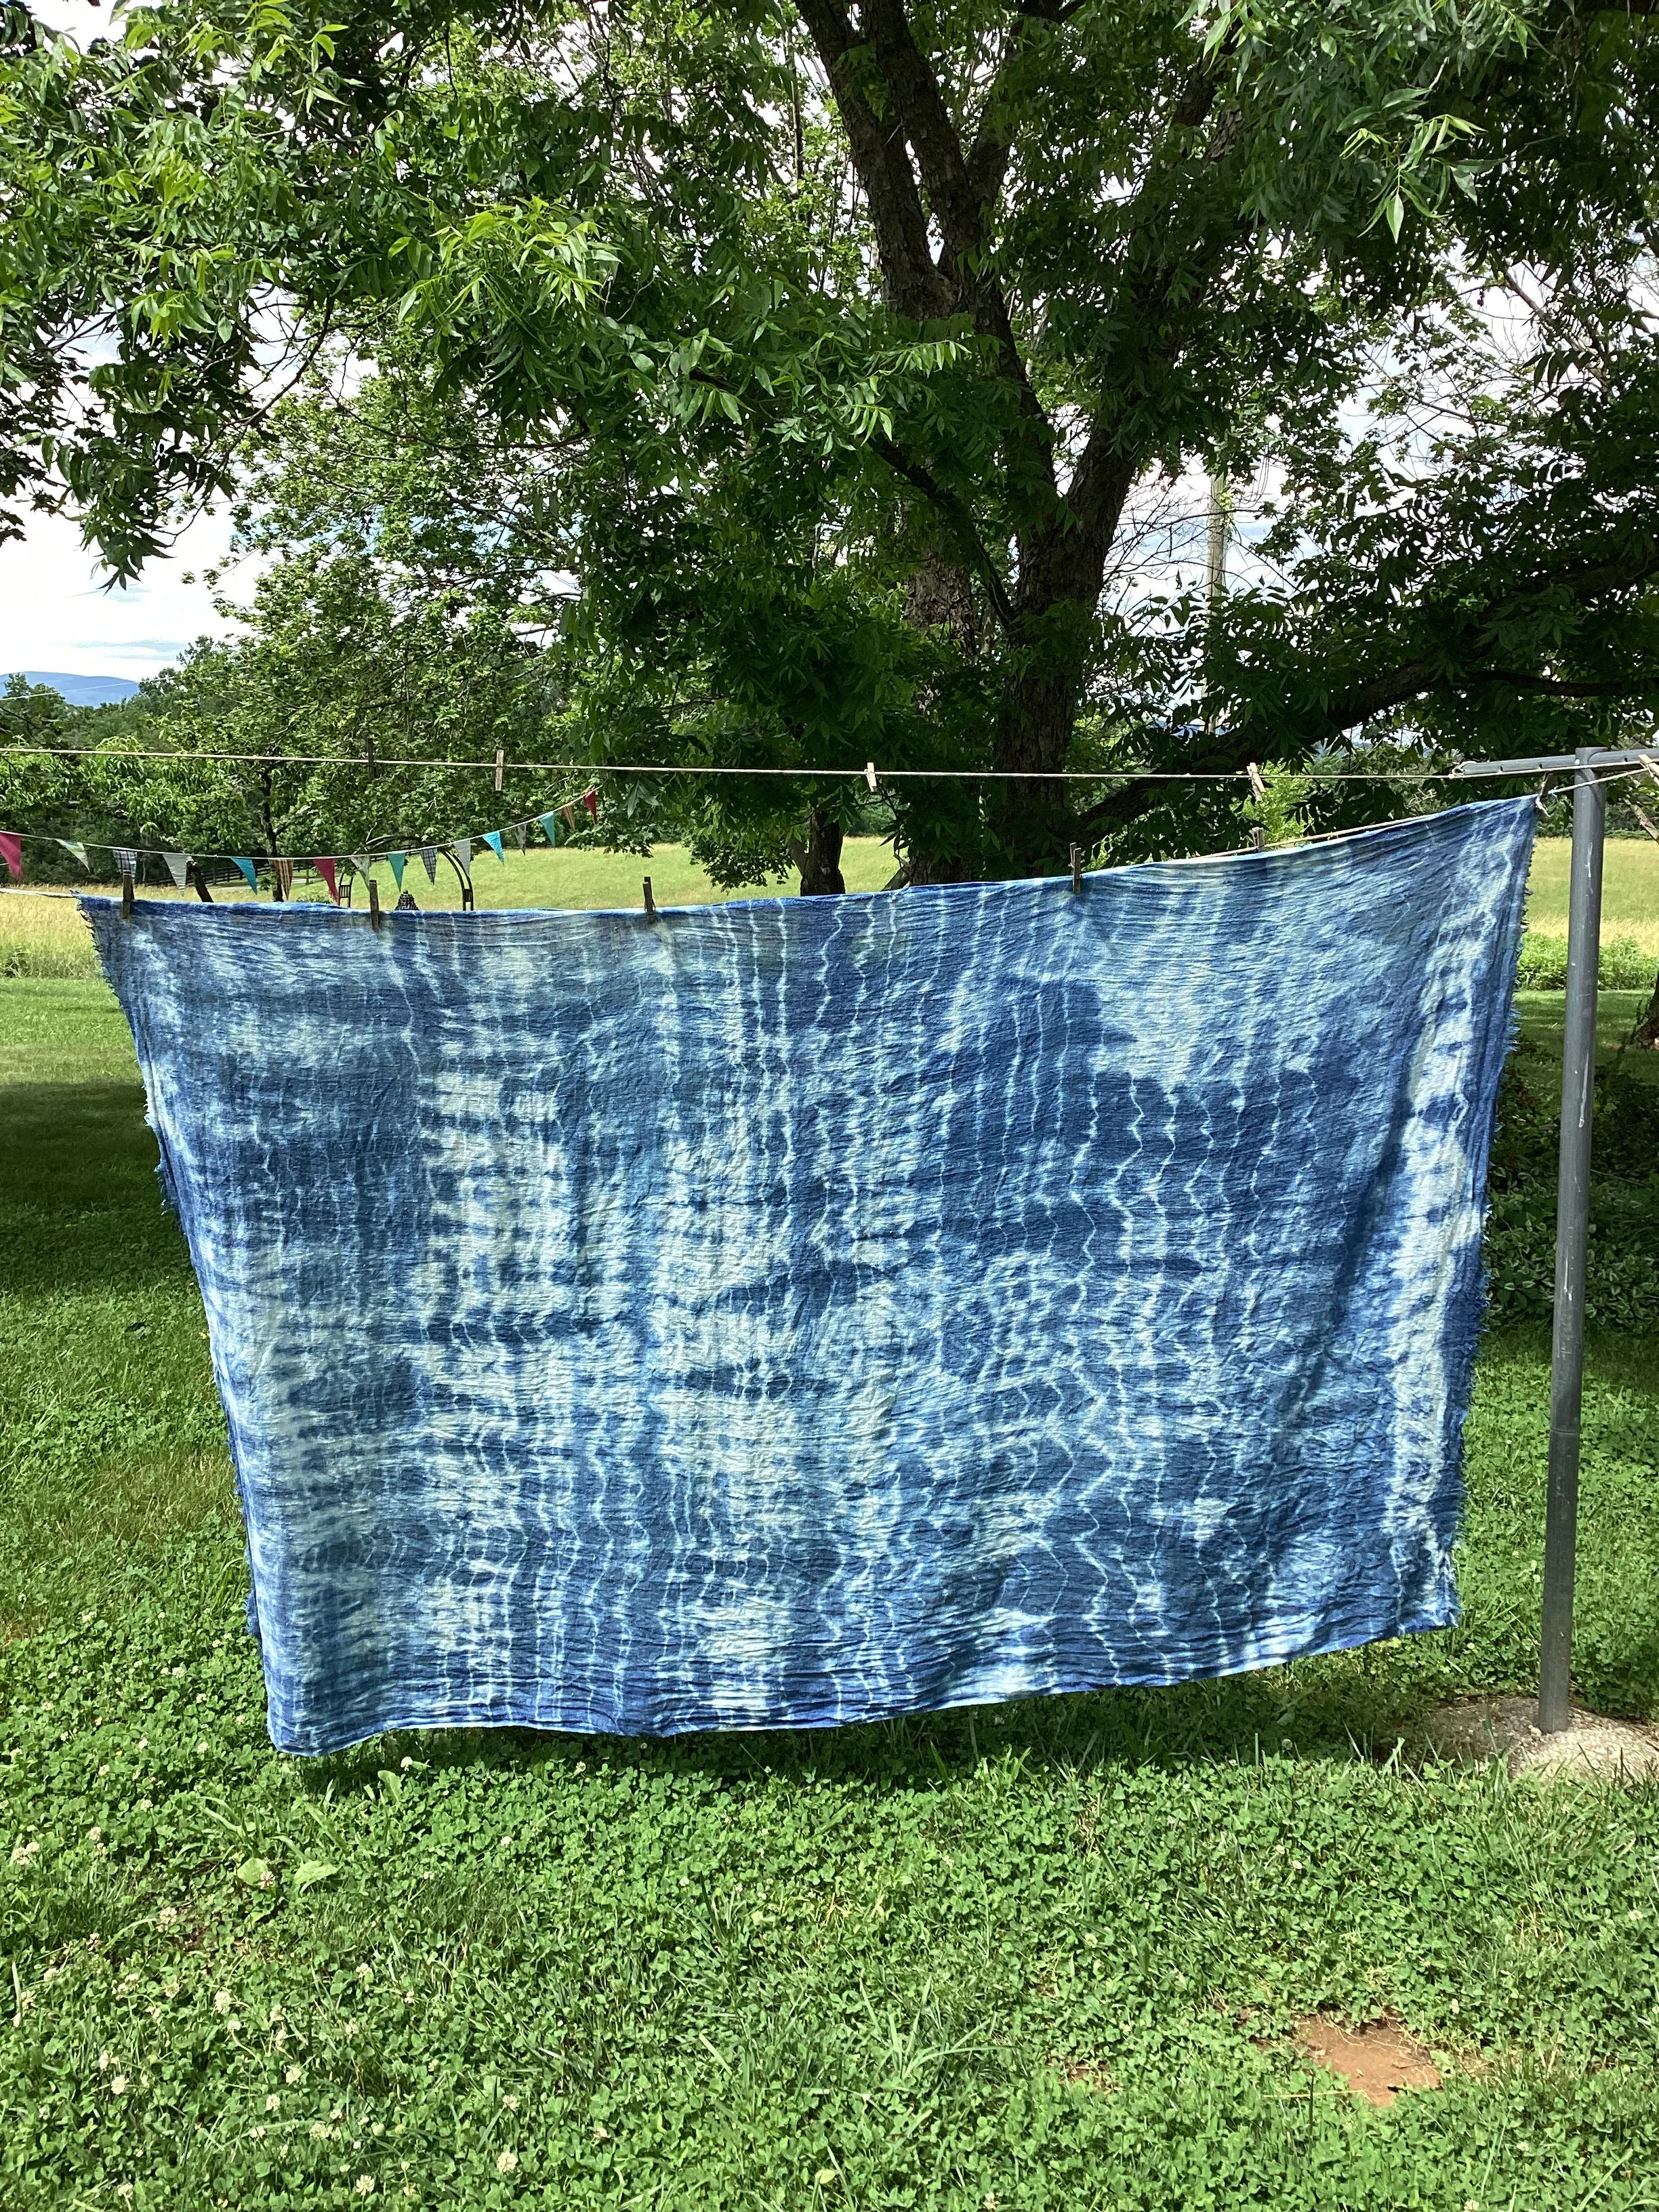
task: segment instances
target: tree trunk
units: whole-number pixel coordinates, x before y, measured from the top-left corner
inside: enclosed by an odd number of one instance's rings
[[[788,848],[800,872],[799,896],[843,895],[846,886],[840,863],[844,837],[842,828],[814,805],[808,810],[806,842],[790,838]]]
[[[942,628],[948,630],[956,643],[965,653],[973,654],[977,642],[971,580],[967,568],[950,561],[934,549],[906,581],[904,607],[906,621],[916,629]]]

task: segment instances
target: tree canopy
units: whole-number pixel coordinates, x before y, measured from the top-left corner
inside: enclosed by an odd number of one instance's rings
[[[169,0],[82,52],[9,5],[0,92],[0,489],[67,502],[120,574],[156,550],[179,506],[222,492],[321,591],[347,558],[502,632],[545,625],[559,735],[575,757],[798,768],[802,780],[643,792],[637,805],[731,860],[793,851],[808,889],[834,888],[839,836],[869,795],[824,773],[862,761],[1000,776],[885,785],[879,799],[912,881],[1055,868],[1073,841],[1126,855],[1216,842],[1224,802],[1149,775],[1308,760],[1377,743],[1558,749],[1648,726],[1659,667],[1659,400],[1651,322],[1659,50],[1645,6],[1572,0],[909,0],[317,7]],[[1231,590],[1201,591],[1202,480],[1232,485],[1243,520]]]

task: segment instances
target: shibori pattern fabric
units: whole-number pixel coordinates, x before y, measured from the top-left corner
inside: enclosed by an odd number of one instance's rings
[[[380,932],[334,908],[83,902],[137,1040],[164,1168],[203,1288],[245,1513],[274,1741],[314,1753],[399,1726],[515,1723],[636,1733],[845,1722],[1036,1693],[1224,1674],[1451,1621],[1462,1424],[1480,1313],[1482,1199],[1534,823],[1531,800],[1479,805],[1312,847],[1063,878],[660,912],[386,915]]]

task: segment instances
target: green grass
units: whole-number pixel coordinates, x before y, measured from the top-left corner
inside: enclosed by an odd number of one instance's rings
[[[578,848],[534,848],[521,854],[509,844],[504,864],[483,848],[474,860],[475,895],[481,908],[637,908],[642,902],[641,878],[649,873],[658,904],[667,906],[787,893],[795,878],[719,890],[681,846],[663,846],[646,859]],[[1602,980],[1619,988],[1650,988],[1659,963],[1659,842],[1614,838],[1607,844]],[[0,892],[0,977],[66,978],[94,976],[98,971],[87,929],[68,896],[42,896],[25,890]],[[1540,839],[1535,849],[1528,908],[1529,971],[1522,980],[1558,989],[1565,977],[1567,879],[1565,841]],[[844,848],[843,872],[849,890],[878,890],[893,874],[892,848],[875,839],[854,839]],[[447,863],[441,863],[436,885],[428,885],[420,864],[411,861],[404,879],[423,907],[453,908],[460,904],[458,878]],[[321,898],[321,884],[302,875],[295,889],[301,898]],[[396,896],[388,866],[374,871],[385,901]],[[143,896],[171,898],[181,896],[170,887],[146,886]],[[238,888],[221,886],[220,897],[237,896]]]
[[[1607,840],[1604,879],[1602,924],[1604,939],[1622,936],[1631,939],[1653,960],[1659,963],[1659,842],[1645,838],[1613,838]],[[1528,921],[1530,931],[1564,939],[1566,933],[1571,845],[1566,837],[1540,838],[1535,847],[1529,886]]]
[[[840,2208],[1436,2208],[1436,2212],[1635,2212],[1659,2190],[1659,1790],[1545,1792],[1415,1752],[1414,1718],[1443,1695],[1526,1687],[1534,1678],[1548,1362],[1539,1331],[1489,1340],[1471,1422],[1463,1623],[1455,1630],[1222,1683],[1049,1700],[833,1733],[696,1738],[664,1745],[521,1734],[406,1737],[308,1764],[269,1748],[257,1654],[241,1629],[245,1565],[196,1289],[157,1188],[131,1044],[101,984],[46,981],[0,986],[0,2207],[331,2207],[378,2201],[460,2207]],[[1577,1669],[1589,1701],[1628,1716],[1659,1714],[1659,1340],[1594,1338],[1586,1407]],[[1443,2057],[1447,2086],[1374,2112],[1296,2057],[1291,2023],[1322,2006],[1358,2020],[1391,2011]],[[1547,1063],[1560,1002],[1526,999],[1522,1029]]]

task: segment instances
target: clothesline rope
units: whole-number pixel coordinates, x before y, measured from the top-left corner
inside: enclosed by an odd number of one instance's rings
[[[1156,771],[1124,766],[1078,770],[890,769],[874,764],[836,768],[589,763],[507,760],[498,765],[513,774],[780,777],[801,780],[867,781],[872,766],[880,782],[930,780],[1038,781],[1243,782],[1250,780],[1248,767],[1227,771]],[[404,758],[366,755],[223,752],[207,750],[132,750],[106,747],[65,748],[8,744],[3,757],[31,757],[60,758],[102,757],[113,762],[147,761],[230,763],[265,767],[347,766],[370,770],[428,769],[497,771],[496,757],[485,759]],[[1295,775],[1322,781],[1411,782],[1449,780],[1449,769],[1371,771],[1329,769],[1315,763],[1296,769]]]
[[[363,862],[405,861],[410,857],[454,854],[458,847],[465,850],[457,856],[464,873],[470,876],[472,848],[482,845],[504,862],[505,855],[495,842],[511,835],[524,850],[524,834],[539,824],[545,830],[550,817],[556,812],[568,817],[595,793],[590,781],[588,791],[526,817],[454,837],[402,845],[366,843],[353,852],[330,854],[240,854],[209,850],[180,843],[149,848],[95,838],[88,842],[97,850],[108,850],[112,855],[131,854],[134,860],[162,860],[172,868],[174,862],[211,862],[240,867],[283,866],[315,870],[319,859],[331,867],[345,865],[362,873]],[[1057,772],[1054,780],[1098,781],[1115,780],[1200,783],[1245,781],[1259,790],[1260,769],[1253,766],[1242,770],[1222,772],[1147,772],[1144,776],[1138,771]],[[1399,773],[1333,771],[1318,775],[1314,781],[1421,784],[1454,781],[1448,772],[1428,770]],[[743,774],[802,775],[817,772],[799,770],[702,769],[663,769],[636,768],[597,770],[585,767],[584,774],[625,773]],[[18,848],[26,843],[53,845],[70,850],[89,867],[75,842],[56,833],[18,831],[0,833]],[[1006,780],[1009,771],[910,770],[891,772],[892,776],[965,778],[974,776]],[[1606,785],[1654,774],[1645,759],[1641,765],[1604,774],[1600,780]],[[233,756],[168,754],[123,755],[122,758],[207,759],[263,759],[264,756]],[[317,761],[337,759],[347,764],[363,765],[355,756],[282,757],[294,765],[304,759]],[[872,763],[864,770],[823,772],[856,775],[867,782],[875,772]],[[7,750],[58,755],[56,749],[19,747]],[[1540,793],[1540,808],[1567,793]],[[440,766],[447,763],[381,763],[380,766],[415,765]],[[1297,842],[1315,842],[1320,836],[1341,833],[1314,833]],[[499,765],[494,761],[487,763],[452,763],[455,767]],[[1314,771],[1297,769],[1295,774],[1313,775]],[[573,763],[560,764],[567,774]]]

